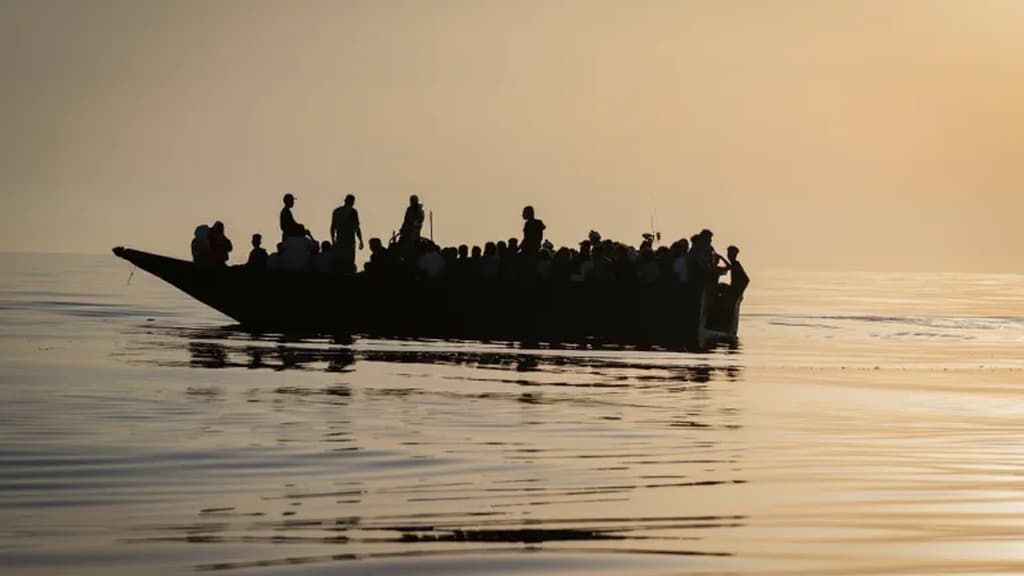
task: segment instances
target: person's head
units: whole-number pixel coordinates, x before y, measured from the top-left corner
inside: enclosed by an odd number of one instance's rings
[[[708,229],[703,229],[699,235],[702,240],[708,244],[712,242],[713,235],[712,231]]]
[[[496,244],[496,253],[500,256],[504,255],[507,250],[507,245],[505,241],[498,241]]]
[[[522,213],[522,218],[525,220],[533,220],[535,216],[533,207],[528,205],[523,208]]]
[[[321,251],[322,253],[326,253],[330,250],[332,246],[330,241],[324,240],[321,244]]]
[[[369,244],[370,249],[371,253],[377,253],[384,249],[382,242],[380,238],[375,237],[370,239]]]
[[[735,261],[739,253],[739,248],[733,245],[727,246],[727,256],[730,261]]]
[[[518,243],[518,239],[514,237],[510,238],[507,244],[509,250],[513,252],[517,251],[519,246]]]
[[[482,251],[480,246],[475,245],[474,247],[473,245],[471,252],[471,256],[473,259],[477,259],[481,257],[482,255]]]
[[[258,248],[261,246],[262,238],[261,234],[257,233],[256,233],[252,235],[252,245],[254,248]]]
[[[458,258],[463,259],[468,258],[469,254],[469,247],[464,244],[458,246]]]
[[[352,194],[347,194],[344,199],[344,202],[345,206],[349,206],[350,207],[354,205],[355,201],[355,196]]]
[[[212,226],[212,230],[216,231],[218,233],[223,234],[224,232],[224,224],[220,221],[219,220],[214,222]]]
[[[418,195],[414,194],[410,196],[409,201],[410,206],[418,206],[419,204],[419,200]]]
[[[286,193],[283,197],[283,202],[285,206],[289,208],[293,207],[295,199],[291,193]]]
[[[488,256],[493,256],[497,254],[497,245],[493,241],[489,241],[485,243],[484,250],[484,254]]]

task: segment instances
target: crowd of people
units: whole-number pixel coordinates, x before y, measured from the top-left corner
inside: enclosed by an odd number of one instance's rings
[[[713,233],[706,229],[690,237],[677,240],[669,246],[655,247],[656,234],[644,234],[639,247],[604,238],[594,230],[575,248],[556,248],[544,236],[545,226],[529,205],[522,210],[523,236],[487,243],[483,246],[441,247],[421,235],[425,211],[417,195],[412,195],[399,231],[386,245],[378,238],[369,239],[370,256],[364,267],[366,275],[383,278],[405,278],[477,280],[487,282],[534,280],[607,284],[654,284],[663,282],[690,283],[698,285],[719,284],[722,277],[728,274],[730,281],[721,288],[742,294],[750,280],[738,258],[739,248],[730,245],[724,258],[712,246]],[[254,234],[246,266],[259,270],[354,274],[356,249],[365,248],[354,196],[350,194],[332,214],[329,239],[318,244],[307,227],[296,221],[292,212],[295,202],[294,195],[284,194],[280,217],[281,240],[270,255],[262,246],[262,235]],[[219,221],[210,226],[198,226],[192,244],[193,261],[203,266],[226,266],[232,249],[231,241],[226,237],[223,223]]]

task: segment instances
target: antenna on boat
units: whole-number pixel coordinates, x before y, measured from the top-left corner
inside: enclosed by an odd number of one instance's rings
[[[433,242],[434,231],[433,228],[433,214],[431,209],[429,212],[430,240]]]

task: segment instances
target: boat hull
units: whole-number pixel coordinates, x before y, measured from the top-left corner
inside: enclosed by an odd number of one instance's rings
[[[741,298],[707,287],[703,289],[672,282],[649,284],[614,284],[518,282],[486,282],[476,279],[440,281],[410,279],[376,278],[365,274],[347,275],[263,271],[245,267],[202,267],[190,262],[126,248],[114,248],[114,253],[238,322],[248,330],[273,332],[531,341],[536,342],[592,342],[643,345],[707,346],[715,341],[736,339]]]

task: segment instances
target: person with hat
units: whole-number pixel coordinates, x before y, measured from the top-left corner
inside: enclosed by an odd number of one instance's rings
[[[295,197],[290,193],[286,193],[283,197],[284,206],[281,211],[279,220],[282,233],[282,241],[286,241],[289,237],[296,236],[303,236],[308,234],[307,229],[302,225],[296,222],[291,210],[294,205]]]

